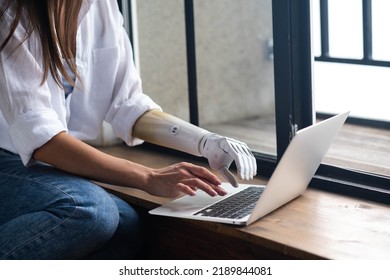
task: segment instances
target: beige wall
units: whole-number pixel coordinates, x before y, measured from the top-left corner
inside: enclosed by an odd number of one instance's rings
[[[263,115],[269,115],[274,113],[273,63],[267,59],[266,41],[272,37],[271,10],[271,0],[194,0],[196,32],[199,108],[201,125]],[[189,115],[188,108],[184,8],[184,0],[137,0],[140,68],[144,91],[148,94],[168,112],[187,120]]]

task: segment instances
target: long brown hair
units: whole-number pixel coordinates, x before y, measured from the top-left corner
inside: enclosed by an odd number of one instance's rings
[[[62,86],[62,76],[73,86],[74,82],[66,70],[63,60],[67,63],[74,74],[78,77],[75,60],[76,52],[76,38],[78,19],[78,15],[82,4],[82,0],[4,0],[1,8],[0,6],[0,21],[2,20],[5,12],[12,6],[15,8],[14,18],[11,24],[8,35],[0,45],[0,51],[2,51],[8,43],[16,29],[19,22],[25,13],[28,23],[24,40],[28,39],[32,33],[36,33],[40,39],[42,49],[43,65],[43,72],[42,83],[46,81],[50,70],[57,84]]]

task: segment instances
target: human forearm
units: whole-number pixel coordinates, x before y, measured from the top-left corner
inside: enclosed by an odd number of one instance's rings
[[[138,188],[154,195],[166,197],[176,197],[182,194],[194,195],[198,188],[213,196],[227,194],[219,185],[221,184],[220,179],[205,168],[188,163],[180,163],[158,169],[151,168],[123,159],[114,157],[106,154],[74,138],[66,133],[62,132],[54,137],[44,145],[35,151],[34,158],[38,160],[49,164],[64,171],[93,180],[121,186]]]
[[[119,158],[108,155],[81,141],[71,136],[63,131],[54,137],[44,145],[36,150],[34,154],[34,159],[44,162],[64,171],[93,180],[124,186],[145,189],[148,177],[152,171],[150,168]]]

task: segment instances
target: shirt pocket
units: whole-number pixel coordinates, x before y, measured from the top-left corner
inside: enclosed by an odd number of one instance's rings
[[[115,47],[110,47],[94,49],[93,52],[93,61],[95,65],[106,64],[109,62],[118,61],[119,55],[119,50],[117,46],[113,46]]]
[[[104,99],[108,97],[110,99],[114,89],[119,62],[119,47],[110,47],[106,48],[94,49],[92,55],[93,60],[92,67],[92,86],[93,94],[96,94],[99,99],[101,98]]]

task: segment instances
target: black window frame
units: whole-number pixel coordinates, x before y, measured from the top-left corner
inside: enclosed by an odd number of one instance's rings
[[[315,117],[312,96],[312,69],[314,60],[311,49],[311,25],[310,21],[311,11],[310,0],[272,0],[272,13],[274,56],[275,102],[277,149],[277,156],[259,153],[255,153],[257,163],[261,168],[261,175],[270,176],[287,147],[296,128],[300,129],[311,125]],[[387,204],[390,204],[390,178],[383,176],[356,171],[348,170],[338,167],[321,164],[311,182],[310,187]],[[196,56],[194,10],[193,0],[183,0],[186,29],[187,56],[190,122],[199,125],[196,68]],[[127,1],[131,9],[131,0],[123,0],[119,2]],[[152,148],[161,149],[152,145]]]
[[[310,19],[311,13],[310,0],[273,0],[274,55],[276,108],[281,108],[276,113],[276,119],[281,118],[281,124],[277,123],[277,129],[278,145],[280,142],[282,147],[278,147],[278,155],[282,155],[288,144],[287,135],[290,128],[286,124],[296,124],[299,129],[311,124],[313,115],[312,96],[312,64],[314,59],[311,53],[311,34]],[[354,170],[350,170],[325,164],[321,164],[310,185],[311,187],[342,194],[384,203],[390,205],[390,177]],[[371,57],[370,36],[364,35],[364,61],[372,61]],[[371,1],[363,0],[364,18],[370,20]],[[370,24],[365,21],[363,28],[366,30],[370,28]],[[278,83],[283,83],[289,85],[291,89],[285,88]],[[280,125],[284,126],[283,130],[279,133]],[[385,125],[378,121],[379,126]],[[356,118],[350,118],[356,123]],[[279,136],[283,138],[279,142]]]

